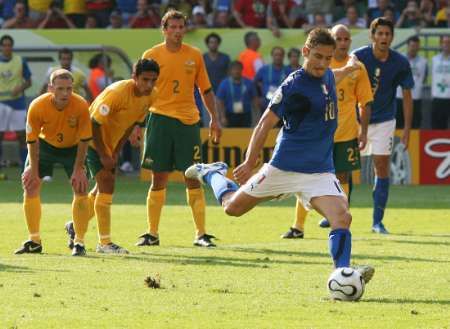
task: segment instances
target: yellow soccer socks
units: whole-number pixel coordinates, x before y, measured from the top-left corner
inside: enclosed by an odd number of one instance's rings
[[[72,205],[73,217],[73,221],[75,233],[75,237],[74,242],[84,244],[84,237],[87,231],[88,227],[89,220],[95,215],[94,206],[96,196],[90,193],[86,196],[79,196],[75,195],[73,201]]]
[[[301,202],[297,200],[296,205],[296,216],[295,220],[294,225],[293,227],[301,231],[304,231],[304,226],[308,212],[303,206]]]
[[[196,229],[196,236],[198,237],[206,233],[205,228],[205,211],[206,205],[204,193],[202,188],[198,188],[194,189],[186,189],[187,201],[191,208],[193,218]]]
[[[28,197],[24,195],[23,207],[29,234],[29,239],[35,242],[40,243],[40,230],[41,208],[40,196],[32,197]]]
[[[99,242],[102,246],[111,243],[111,210],[112,198],[113,198],[112,194],[100,193],[95,197],[94,208],[97,219],[98,227]]]
[[[147,211],[148,231],[151,235],[156,237],[158,236],[158,232],[161,214],[162,208],[165,203],[166,197],[166,189],[158,190],[153,190],[149,189],[147,197]]]

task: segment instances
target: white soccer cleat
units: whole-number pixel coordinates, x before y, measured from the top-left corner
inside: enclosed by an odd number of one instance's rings
[[[96,250],[97,253],[114,254],[129,254],[129,252],[128,250],[113,243],[111,243],[104,245],[98,244]]]
[[[362,265],[353,267],[353,268],[360,273],[363,278],[365,283],[367,284],[372,278],[374,274],[375,270],[372,266],[366,265]]]
[[[226,175],[228,169],[228,165],[226,163],[222,162],[217,162],[209,164],[198,163],[200,164],[195,164],[189,167],[185,172],[185,176],[186,178],[195,179],[199,180],[203,185],[205,183],[203,179],[206,174],[213,172],[217,172],[224,176]]]

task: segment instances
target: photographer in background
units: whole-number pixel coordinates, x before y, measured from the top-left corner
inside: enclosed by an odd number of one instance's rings
[[[68,28],[72,29],[77,28],[68,17],[63,12],[61,3],[58,1],[52,1],[49,6],[49,8],[43,20],[38,24],[37,28],[53,29],[60,28]]]
[[[407,6],[403,11],[396,23],[395,28],[406,28],[425,27],[426,23],[423,18],[422,14],[416,1],[415,0],[411,0],[407,2]]]

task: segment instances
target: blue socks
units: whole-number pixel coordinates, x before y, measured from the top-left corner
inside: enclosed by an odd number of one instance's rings
[[[224,176],[218,172],[210,172],[204,176],[204,180],[212,189],[215,197],[221,205],[222,203],[222,199],[225,194],[232,192],[237,191],[239,187],[236,183]]]
[[[349,267],[350,263],[351,249],[351,234],[349,230],[340,228],[342,229],[338,229],[332,230],[329,234],[329,250],[334,262],[335,268],[344,267]]]
[[[373,215],[373,225],[381,224],[382,220],[384,216],[384,211],[387,203],[389,191],[389,178],[381,178],[375,177],[375,183],[373,191],[373,200],[374,204]]]

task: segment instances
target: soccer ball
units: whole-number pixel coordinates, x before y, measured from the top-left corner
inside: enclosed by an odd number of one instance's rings
[[[360,299],[364,292],[365,284],[364,280],[360,273],[354,269],[349,267],[345,267],[339,268],[332,272],[328,280],[328,290],[332,299],[334,300],[349,301],[356,301]]]

